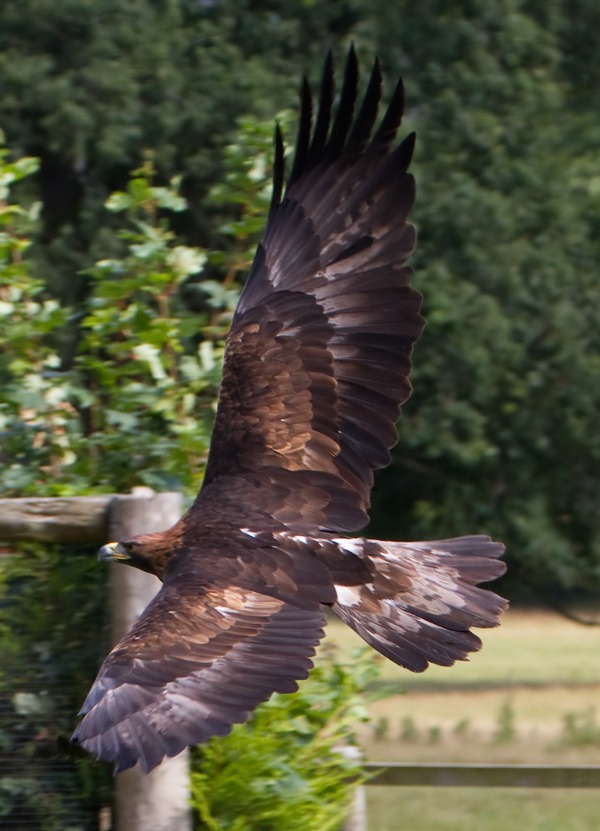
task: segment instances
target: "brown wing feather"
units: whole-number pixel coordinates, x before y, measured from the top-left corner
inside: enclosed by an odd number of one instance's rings
[[[399,84],[379,132],[368,144],[380,94],[380,71],[376,64],[359,116],[353,120],[353,103],[356,96],[356,59],[350,54],[340,104],[332,125],[330,59],[326,64],[317,126],[311,139],[311,101],[305,85],[296,159],[283,202],[275,198],[267,229],[237,309],[228,339],[221,393],[204,488],[198,497],[201,504],[217,481],[236,476],[251,482],[259,475],[264,514],[297,531],[322,529],[353,531],[366,523],[374,470],[389,463],[389,449],[397,439],[395,424],[411,388],[408,380],[412,347],[422,330],[419,293],[409,286],[410,269],[404,265],[414,246],[414,229],[405,221],[414,197],[413,177],[406,172],[413,146],[412,136],[390,151],[402,110],[402,88]],[[228,490],[221,482],[220,494]]]
[[[323,635],[324,615],[319,610],[298,608],[272,597],[237,587],[198,587],[186,576],[164,586],[129,633],[106,658],[81,710],[86,715],[71,738],[96,757],[114,763],[116,772],[132,767],[138,761],[145,772],[157,766],[165,756],[174,756],[190,744],[228,733],[234,723],[243,722],[254,708],[274,692],[294,692],[297,680],[307,677],[316,646]]]

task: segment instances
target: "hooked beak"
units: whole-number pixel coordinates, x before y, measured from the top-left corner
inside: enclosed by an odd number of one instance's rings
[[[98,560],[105,562],[109,561],[114,562],[127,562],[130,560],[130,556],[124,546],[117,542],[111,542],[100,548],[97,554]]]

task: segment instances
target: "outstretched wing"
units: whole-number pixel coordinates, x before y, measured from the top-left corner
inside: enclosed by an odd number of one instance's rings
[[[71,738],[98,758],[115,763],[115,773],[139,763],[146,773],[158,765],[165,756],[174,756],[190,744],[202,742],[215,735],[227,734],[234,723],[245,721],[252,710],[274,692],[293,692],[297,687],[296,681],[306,677],[312,665],[311,657],[323,634],[324,616],[315,603],[309,608],[298,608],[278,599],[236,587],[193,587],[188,576],[166,583],[129,633],[106,658],[81,710],[84,718]]]
[[[337,113],[332,117],[333,84],[331,58],[327,60],[321,88],[320,105],[313,130],[310,89],[304,83],[296,155],[282,201],[283,156],[278,136],[273,203],[265,234],[235,314],[227,344],[222,387],[205,480],[198,502],[218,500],[226,506],[229,479],[238,491],[251,488],[248,498],[255,507],[297,532],[325,529],[352,532],[366,523],[374,470],[389,463],[389,448],[397,441],[396,425],[401,405],[410,394],[409,374],[412,347],[422,330],[419,293],[408,285],[411,271],[405,264],[415,243],[414,229],[406,220],[414,198],[414,179],[407,171],[414,143],[412,135],[396,148],[392,147],[403,110],[403,90],[399,83],[378,129],[373,131],[381,92],[380,67],[375,63],[360,112],[353,118],[358,75],[355,52],[350,51]]]

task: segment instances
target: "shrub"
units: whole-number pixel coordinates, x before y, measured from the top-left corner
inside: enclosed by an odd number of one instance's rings
[[[365,691],[376,670],[372,651],[363,649],[354,654],[350,665],[338,663],[332,650],[321,648],[314,671],[293,695],[275,695],[256,710],[247,724],[236,726],[228,737],[215,739],[194,749],[192,783],[193,803],[202,831],[301,831],[333,831],[341,827],[347,815],[354,789],[362,776],[360,763],[345,756],[342,748],[355,744],[355,730],[358,723],[366,720]]]

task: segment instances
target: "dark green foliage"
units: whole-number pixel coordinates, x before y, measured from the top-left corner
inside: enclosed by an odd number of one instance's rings
[[[0,827],[10,829],[25,828],[53,831],[68,829],[94,829],[99,808],[110,803],[110,773],[105,766],[94,765],[88,758],[77,762],[65,756],[62,749],[72,729],[73,720],[100,656],[108,646],[104,632],[104,575],[88,552],[71,549],[31,547],[2,559],[0,574],[0,652],[2,656],[0,677]]]
[[[192,782],[193,804],[198,814],[198,828],[204,831],[275,831],[338,831],[346,817],[354,789],[361,776],[361,764],[343,755],[341,748],[354,745],[355,726],[366,718],[364,691],[376,672],[376,658],[371,650],[362,650],[353,655],[351,664],[346,666],[336,661],[334,654],[322,648],[313,672],[294,695],[275,695],[255,711],[248,724],[235,727],[229,737],[213,740],[195,750]]]
[[[113,194],[106,207],[124,217],[121,237],[126,246],[122,258],[100,260],[89,272],[93,284],[82,313],[77,316],[80,330],[71,369],[63,370],[59,354],[46,335],[66,322],[67,312],[50,299],[21,254],[28,241],[12,223],[14,217],[27,218],[9,203],[0,211],[0,221],[6,228],[0,254],[0,313],[6,322],[0,341],[5,347],[0,357],[0,376],[3,380],[0,423],[4,438],[0,460],[4,495],[125,491],[140,483],[164,489],[196,486],[207,450],[212,408],[219,380],[223,340],[236,295],[221,290],[204,313],[191,315],[181,304],[179,289],[188,276],[203,270],[205,252],[179,244],[158,211],[180,212],[186,202],[176,193],[177,181],[167,188],[154,186],[149,162],[133,174],[126,191]],[[6,162],[0,172],[10,175],[12,167]]]
[[[320,61],[325,46],[349,31],[357,15],[350,0],[326,3],[286,2],[206,2],[142,0],[131,5],[120,0],[68,1],[30,0],[25,4],[0,3],[0,75],[3,79],[0,118],[12,148],[41,158],[41,170],[35,189],[43,201],[43,228],[36,251],[39,263],[58,294],[72,304],[84,296],[87,282],[75,272],[117,251],[112,222],[102,215],[103,202],[115,188],[124,188],[130,171],[138,165],[143,150],[151,148],[161,177],[167,180],[176,172],[186,175],[186,193],[195,204],[183,223],[192,243],[208,243],[212,228],[200,203],[212,183],[221,179],[221,149],[232,136],[236,118],[249,113],[269,118],[293,96],[298,80],[298,57],[308,64]]]
[[[53,380],[60,362],[53,348],[46,343],[48,335],[65,322],[66,315],[55,300],[49,298],[41,280],[32,276],[30,263],[24,258],[29,246],[28,234],[35,225],[37,214],[36,206],[26,210],[11,201],[11,189],[15,183],[30,175],[37,168],[37,160],[27,157],[12,161],[8,160],[0,132],[0,390],[0,470],[2,474],[0,489],[4,495],[25,492],[37,471],[48,471],[53,459],[60,458],[62,438],[61,431],[63,421],[58,399],[52,394],[57,381]]]
[[[380,15],[365,23],[380,41],[388,64],[403,66],[409,85],[410,119],[419,135],[416,171],[419,188],[416,216],[419,229],[415,284],[425,293],[426,332],[415,353],[414,396],[406,408],[393,467],[380,476],[373,531],[405,538],[488,531],[508,543],[509,572],[514,582],[525,582],[543,590],[556,585],[598,587],[600,578],[599,524],[594,485],[600,472],[600,442],[595,424],[600,404],[600,307],[598,303],[598,196],[590,155],[580,153],[585,140],[572,134],[582,117],[572,109],[557,15],[537,13],[518,0],[440,3],[435,0],[423,4],[377,5]]]

